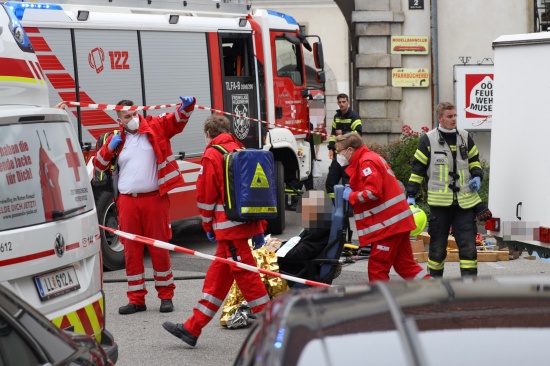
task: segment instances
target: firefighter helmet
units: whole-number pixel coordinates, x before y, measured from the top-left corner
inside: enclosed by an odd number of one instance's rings
[[[413,214],[413,217],[415,222],[416,228],[411,231],[410,235],[412,236],[416,236],[423,232],[426,227],[427,223],[427,216],[425,212],[420,208],[417,206],[410,205],[412,206],[409,206]]]

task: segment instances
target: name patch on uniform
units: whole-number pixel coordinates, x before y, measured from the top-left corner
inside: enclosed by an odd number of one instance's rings
[[[387,246],[382,245],[378,244],[376,248],[379,250],[384,251],[385,251],[389,252],[390,248]]]
[[[372,174],[372,169],[371,171],[370,167],[365,168],[363,171],[362,171],[364,175],[364,176],[368,176],[368,175]]]

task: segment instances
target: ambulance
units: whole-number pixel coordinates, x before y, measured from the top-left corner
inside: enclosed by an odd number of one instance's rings
[[[5,4],[0,4],[0,233],[0,284],[12,291],[50,319],[59,328],[93,336],[102,344],[113,361],[118,359],[118,348],[111,335],[105,328],[105,299],[102,287],[101,239],[91,186],[77,136],[66,112],[49,106],[48,90],[43,73],[27,36],[14,13]]]
[[[324,88],[322,45],[319,37],[310,35],[290,16],[269,10],[255,9],[245,0],[160,0],[150,1],[116,0],[90,1],[86,0],[63,0],[56,2],[7,2],[23,25],[40,62],[50,93],[50,105],[63,100],[81,103],[72,110],[73,122],[82,146],[92,154],[99,135],[118,128],[114,111],[97,107],[104,104],[113,105],[123,99],[133,100],[136,106],[153,107],[179,102],[178,96],[193,95],[202,109],[196,109],[184,131],[170,140],[186,185],[170,192],[172,221],[199,215],[196,205],[196,181],[200,168],[200,159],[205,147],[203,120],[212,113],[229,113],[232,133],[249,148],[259,148],[272,151],[274,155],[278,200],[278,217],[269,221],[268,231],[276,235],[285,229],[284,185],[294,179],[305,180],[311,171],[309,143],[305,140],[309,131],[309,103],[313,92]],[[104,263],[107,269],[124,268],[123,247],[117,237],[101,231]],[[117,228],[117,217],[112,194],[104,191],[95,193],[100,224]],[[149,109],[143,113],[154,115],[173,110]]]

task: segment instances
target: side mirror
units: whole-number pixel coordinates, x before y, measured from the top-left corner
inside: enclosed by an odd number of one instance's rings
[[[318,71],[316,74],[316,81],[319,83],[323,83],[323,85],[326,81],[325,71]]]
[[[293,44],[297,46],[299,46],[301,42],[300,42],[299,38],[287,33],[284,33],[284,39]]]
[[[322,43],[319,41],[313,44],[313,54],[316,68],[319,69],[324,69],[324,60]]]

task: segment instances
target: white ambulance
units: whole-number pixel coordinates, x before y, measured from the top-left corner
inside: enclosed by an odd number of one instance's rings
[[[43,74],[28,38],[15,15],[5,5],[0,4],[0,235],[0,284],[15,293],[41,312],[58,327],[95,336],[115,362],[118,356],[117,345],[105,327],[105,304],[102,286],[102,267],[100,251],[100,236],[91,187],[86,170],[86,166],[74,128],[63,110],[49,107],[48,91]]]
[[[27,32],[45,75],[52,105],[62,100],[91,104],[114,104],[123,99],[133,100],[136,105],[153,106],[179,102],[179,95],[194,95],[201,106],[231,113],[232,133],[249,148],[260,148],[273,151],[276,162],[276,181],[278,185],[278,218],[269,221],[269,231],[275,234],[281,233],[285,226],[284,185],[294,179],[305,180],[311,171],[309,143],[305,140],[309,131],[309,115],[308,102],[314,89],[324,89],[322,47],[319,37],[306,35],[294,18],[274,11],[255,9],[245,0],[164,0],[146,1],[124,0],[61,0],[38,2],[8,2]],[[185,130],[172,139],[173,151],[183,158],[178,162],[186,185],[171,192],[171,218],[175,220],[197,216],[195,185],[200,167],[199,162],[205,147],[203,122],[212,110],[196,110]],[[95,146],[98,135],[118,128],[114,111],[79,106],[72,110],[81,144]],[[116,237],[101,231],[105,267],[111,269],[124,268],[123,247]],[[117,228],[117,219],[112,194],[97,191],[96,198],[100,224]],[[167,110],[155,110],[144,113],[159,114]],[[260,123],[248,118],[269,122]],[[308,37],[316,41],[310,45]]]

